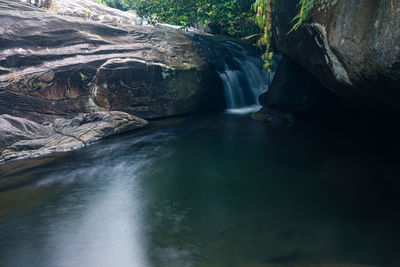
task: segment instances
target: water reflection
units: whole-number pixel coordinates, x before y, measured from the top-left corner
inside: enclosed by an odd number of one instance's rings
[[[141,187],[138,181],[147,165],[151,165],[151,159],[157,156],[160,141],[164,142],[173,137],[167,132],[163,132],[130,140],[124,143],[101,145],[96,148],[90,148],[84,153],[75,153],[76,158],[66,157],[67,162],[55,168],[42,178],[29,187],[29,191],[52,190],[53,194],[44,201],[44,205],[37,207],[23,216],[18,216],[0,225],[0,237],[3,245],[10,246],[7,250],[0,249],[0,262],[7,266],[148,266],[145,249],[144,227],[142,222],[144,201],[142,196]],[[21,233],[15,231],[19,228],[23,229]],[[20,190],[15,190],[13,194],[18,194]],[[41,244],[36,247],[35,242]],[[136,153],[131,153],[132,148]],[[151,143],[151,149],[147,146]],[[8,231],[14,232],[8,235]],[[15,251],[9,248],[14,247]]]
[[[141,225],[139,200],[135,191],[136,172],[139,166],[127,166],[125,163],[110,167],[98,167],[95,173],[92,168],[80,172],[66,178],[63,183],[75,181],[80,178],[93,180],[98,179],[103,180],[98,186],[84,193],[80,190],[70,193],[67,202],[69,206],[63,208],[59,215],[63,220],[57,220],[53,225],[55,231],[50,231],[47,243],[54,250],[50,264],[52,266],[147,266],[144,251]],[[45,184],[48,185],[48,179]]]

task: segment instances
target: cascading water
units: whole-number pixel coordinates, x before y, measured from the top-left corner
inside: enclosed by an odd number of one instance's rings
[[[246,113],[258,110],[262,106],[260,106],[258,98],[260,95],[268,90],[268,86],[273,76],[266,71],[262,66],[262,61],[253,55],[250,55],[249,51],[239,45],[232,43],[227,43],[230,47],[233,62],[224,62],[224,69],[220,72],[220,76],[223,82],[224,86],[227,109],[228,112],[233,113]]]
[[[228,41],[220,42],[217,46],[213,45],[212,49],[208,48],[209,57],[217,69],[219,73],[224,86],[226,106],[227,112],[232,113],[248,113],[258,111],[261,107],[258,98],[262,93],[266,92],[274,76],[276,67],[276,63],[280,61],[280,56],[275,56],[274,61],[275,63],[271,72],[269,74],[263,67],[263,62],[258,54],[251,49],[245,47],[233,42]]]

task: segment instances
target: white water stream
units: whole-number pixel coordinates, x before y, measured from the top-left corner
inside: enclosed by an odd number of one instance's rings
[[[263,62],[259,57],[250,54],[248,50],[237,44],[228,41],[227,44],[231,53],[229,62],[225,59],[227,55],[219,57],[223,62],[224,69],[220,71],[220,76],[224,86],[227,109],[228,113],[244,114],[258,111],[261,107],[258,99],[260,95],[267,91],[276,71],[274,70],[269,74],[263,67]]]

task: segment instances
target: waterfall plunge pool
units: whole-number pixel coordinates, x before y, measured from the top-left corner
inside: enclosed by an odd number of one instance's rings
[[[44,158],[32,168],[0,179],[2,184],[8,181],[19,181],[19,185],[0,192],[0,266],[36,266],[40,267],[75,266],[89,267],[114,266],[287,266],[399,266],[400,209],[398,176],[399,170],[396,159],[386,160],[388,153],[386,143],[374,142],[375,136],[358,133],[313,125],[301,125],[291,129],[275,129],[245,117],[224,114],[207,117],[194,117],[138,135],[134,133],[106,140],[98,144],[81,150]]]

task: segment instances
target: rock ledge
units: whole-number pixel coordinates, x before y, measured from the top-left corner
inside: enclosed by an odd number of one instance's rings
[[[149,123],[145,120],[122,112],[112,111],[110,112],[97,112],[89,114],[82,113],[77,115],[72,119],[57,119],[52,123],[39,124],[26,119],[15,117],[8,115],[0,115],[0,163],[16,159],[31,158],[45,155],[56,152],[63,152],[81,148],[94,143],[104,138],[144,127]]]

